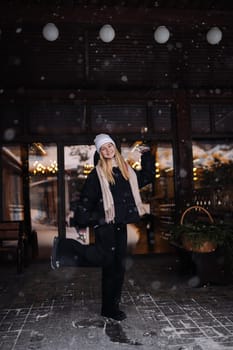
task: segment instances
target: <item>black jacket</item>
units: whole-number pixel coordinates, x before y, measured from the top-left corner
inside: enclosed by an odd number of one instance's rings
[[[96,169],[95,167],[88,176],[86,180],[80,195],[80,199],[77,205],[74,218],[75,224],[80,227],[100,225],[105,224],[105,216],[101,189]],[[121,174],[120,170],[117,168],[113,168],[115,183],[114,185],[110,185],[110,189],[113,197],[115,210],[115,223],[122,223],[124,224],[138,222],[140,219],[136,205],[134,200],[129,181],[126,181]],[[150,152],[145,152],[142,157],[141,162],[142,169],[136,172],[138,180],[139,188],[143,187],[153,181],[154,177],[154,158],[152,157]]]

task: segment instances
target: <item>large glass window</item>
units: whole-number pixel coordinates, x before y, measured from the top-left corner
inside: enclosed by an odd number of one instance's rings
[[[192,132],[195,133],[200,134],[219,133],[224,134],[222,133],[228,134],[233,132],[233,125],[232,121],[233,117],[233,105],[228,105],[220,104],[216,105],[202,104],[192,104],[191,107],[191,118]]]
[[[233,209],[233,165],[233,143],[212,141],[195,141],[193,144],[193,174],[195,193],[195,203],[204,206],[212,208],[214,210],[229,212]]]

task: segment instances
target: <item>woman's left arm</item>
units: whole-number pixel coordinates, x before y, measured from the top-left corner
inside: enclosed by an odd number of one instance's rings
[[[145,151],[147,152],[142,153],[141,160],[141,170],[135,172],[137,176],[139,188],[141,188],[153,182],[154,181],[155,171],[155,162],[154,155],[149,151]]]

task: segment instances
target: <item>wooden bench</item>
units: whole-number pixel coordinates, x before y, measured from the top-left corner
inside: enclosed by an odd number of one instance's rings
[[[20,273],[22,272],[23,268],[26,264],[26,238],[24,232],[24,221],[0,221],[0,256],[4,257],[3,256],[7,254],[13,254],[15,258],[17,266],[17,272]]]

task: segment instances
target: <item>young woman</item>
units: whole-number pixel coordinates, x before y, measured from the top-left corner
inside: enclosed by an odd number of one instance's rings
[[[94,140],[99,159],[96,166],[88,176],[82,189],[74,219],[77,224],[79,231],[85,230],[86,226],[94,226],[95,244],[83,245],[74,240],[66,240],[60,245],[67,246],[67,252],[72,244],[73,254],[77,255],[77,265],[96,266],[102,266],[102,302],[101,315],[107,317],[112,318],[119,321],[125,319],[126,315],[119,307],[125,272],[125,265],[127,249],[127,224],[138,222],[146,212],[140,196],[139,189],[152,181],[154,177],[154,160],[150,152],[146,152],[142,157],[142,170],[136,173],[123,158],[119,152],[113,139],[108,134],[98,134]],[[52,266],[56,265],[56,251],[52,257]]]

